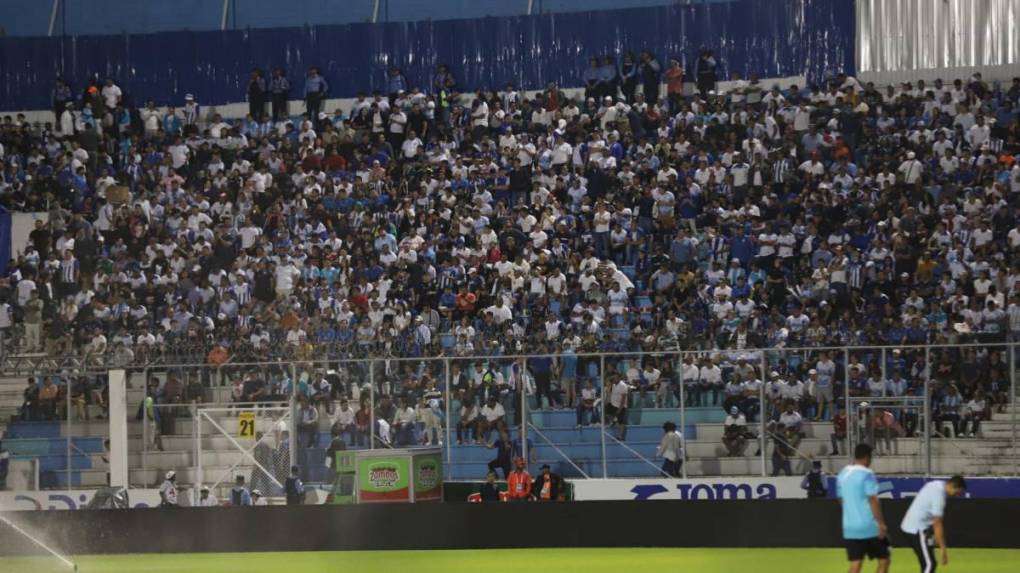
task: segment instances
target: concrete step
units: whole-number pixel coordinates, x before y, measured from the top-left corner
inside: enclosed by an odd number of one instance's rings
[[[197,486],[199,472],[197,467],[189,466],[166,466],[168,467],[134,468],[129,470],[129,483],[130,487],[149,488],[158,488],[162,482],[167,471],[172,469],[176,472],[178,484],[183,487]],[[242,464],[231,470],[229,465],[225,466],[213,466],[203,467],[203,477],[208,484],[222,476],[244,475],[249,481],[254,466]],[[82,470],[80,476],[81,487],[100,487],[106,485],[106,469]],[[227,481],[231,481],[233,477],[228,477]]]
[[[698,441],[718,441],[722,439],[725,431],[725,426],[720,423],[718,424],[697,424],[695,434]],[[832,432],[832,424],[828,422],[807,422],[802,426],[805,437],[809,438],[824,439],[828,440]],[[759,432],[760,424],[748,424],[748,429],[753,432]]]

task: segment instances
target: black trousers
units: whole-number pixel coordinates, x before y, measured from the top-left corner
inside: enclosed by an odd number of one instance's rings
[[[272,96],[272,116],[274,120],[278,120],[287,117],[288,113],[287,106],[288,108],[288,95],[285,93],[274,93]]]
[[[313,124],[318,125],[318,114],[321,108],[322,96],[320,93],[310,93],[306,95],[306,109]]]
[[[643,82],[643,90],[645,102],[649,105],[653,105],[658,101],[660,85],[659,81],[657,80]]]
[[[509,460],[502,460],[499,458],[493,460],[488,463],[488,469],[498,474],[497,469],[501,469],[503,472],[503,478],[504,480],[508,479],[509,474],[511,470],[511,465]]]
[[[265,100],[264,96],[261,95],[257,96],[249,96],[249,113],[255,121],[261,121],[265,106]]]
[[[662,472],[668,477],[680,477],[681,474],[682,460],[672,461],[667,459],[663,461]]]
[[[921,573],[935,573],[937,566],[937,561],[935,551],[934,538],[930,529],[926,531],[922,531],[915,535],[911,544],[918,559]]]

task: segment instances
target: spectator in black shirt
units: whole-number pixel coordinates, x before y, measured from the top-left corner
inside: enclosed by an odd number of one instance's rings
[[[496,472],[490,469],[487,473],[486,477],[486,481],[481,487],[479,493],[481,502],[500,502],[500,494],[498,486],[496,484]]]

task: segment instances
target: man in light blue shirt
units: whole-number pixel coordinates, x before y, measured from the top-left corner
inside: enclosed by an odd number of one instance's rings
[[[942,565],[948,564],[948,552],[945,540],[943,521],[944,510],[947,496],[953,497],[962,495],[966,490],[966,484],[963,477],[957,475],[946,481],[938,480],[932,481],[923,486],[911,504],[901,523],[901,530],[913,539],[911,544],[918,558],[922,573],[934,573],[937,565],[934,550],[936,543],[940,549]]]
[[[886,527],[878,497],[879,486],[875,474],[870,468],[872,457],[872,447],[867,444],[857,444],[854,455],[854,463],[845,467],[837,476],[837,496],[841,504],[843,536],[848,558],[850,562],[849,573],[860,573],[864,556],[878,560],[877,573],[887,573],[890,562],[890,553]]]

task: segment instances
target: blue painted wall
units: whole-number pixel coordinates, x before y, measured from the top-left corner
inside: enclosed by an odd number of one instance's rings
[[[53,34],[83,35],[157,32],[186,30],[203,31],[221,29],[223,4],[220,0],[59,0]],[[227,29],[290,27],[371,22],[374,0],[228,0]],[[403,22],[425,20],[469,19],[496,16],[527,15],[528,0],[380,0],[379,22]],[[42,36],[48,33],[53,0],[0,0],[0,26],[8,36]],[[534,0],[533,13],[559,13],[726,1],[731,0]]]
[[[303,70],[312,65],[320,66],[332,87],[330,97],[351,97],[359,91],[383,90],[387,66],[400,64],[412,85],[429,85],[436,65],[447,62],[463,89],[498,86],[510,80],[526,89],[537,88],[554,79],[565,86],[578,86],[587,55],[651,48],[660,58],[679,57],[691,67],[700,46],[715,48],[727,69],[742,73],[755,72],[765,78],[805,74],[816,78],[838,71],[852,71],[854,39],[853,3],[846,0],[737,0],[729,2],[562,14],[477,19],[197,32],[184,31],[134,35],[0,38],[0,110],[46,109],[55,77],[67,77],[77,91],[89,77],[114,77],[135,102],[153,98],[159,103],[180,103],[185,93],[194,93],[201,103],[218,104],[243,100],[245,82],[249,68],[287,66],[293,83],[300,85]]]

